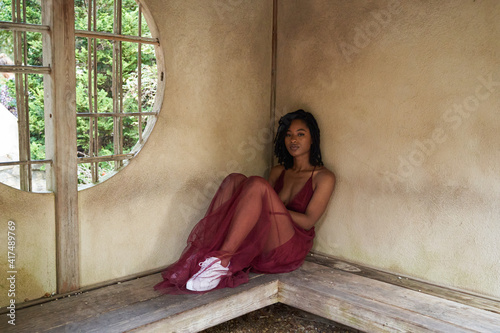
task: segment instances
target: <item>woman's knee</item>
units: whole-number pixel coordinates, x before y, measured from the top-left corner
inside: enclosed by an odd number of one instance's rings
[[[228,187],[226,186],[236,187],[246,180],[248,178],[244,175],[239,173],[232,173],[227,176],[226,177],[221,184],[221,187]]]
[[[270,185],[268,181],[262,177],[258,176],[253,176],[249,177],[246,183],[246,187],[247,187],[253,190],[266,190],[270,189]]]

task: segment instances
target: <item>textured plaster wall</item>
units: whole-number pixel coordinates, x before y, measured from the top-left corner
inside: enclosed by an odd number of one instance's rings
[[[500,4],[496,1],[432,1],[410,2],[385,1],[369,2],[355,1],[279,0],[278,97],[277,116],[303,106],[316,114],[323,132],[322,146],[326,164],[337,173],[338,185],[327,213],[318,226],[315,250],[400,274],[500,298],[500,171],[499,131],[500,127],[500,22]],[[79,215],[81,230],[81,284],[85,286],[164,266],[176,260],[194,223],[202,216],[221,178],[227,173],[266,174],[270,152],[269,119],[272,1],[143,0],[157,24],[162,50],[159,56],[164,64],[165,86],[159,93],[162,102],[160,116],[146,146],[126,168],[105,182],[79,193]],[[8,220],[16,221],[17,248],[17,300],[32,299],[56,290],[54,194],[27,194],[0,184],[0,232],[6,236]],[[6,284],[2,281],[0,303],[6,304]],[[8,270],[5,259],[0,265],[4,276]],[[0,246],[6,249],[6,237],[1,237]]]
[[[316,251],[400,274],[419,278],[439,284],[500,298],[500,42],[500,1],[364,1],[288,0],[279,2],[278,111],[283,113],[299,107],[307,108],[316,114],[323,132],[322,145],[326,165],[336,171],[338,182],[336,191],[325,217],[317,229]]]
[[[0,271],[0,307],[8,305],[11,299],[15,299],[18,304],[26,299],[34,299],[42,297],[47,293],[55,292],[56,288],[55,251],[54,194],[37,194],[20,191],[0,183],[0,246],[1,250]],[[7,259],[8,247],[8,231],[15,232],[15,261],[10,263]],[[8,221],[14,221],[16,230],[8,230]],[[11,288],[10,282],[7,278],[15,274],[14,286]],[[13,290],[15,297],[8,296],[13,292],[8,290]],[[8,271],[17,271],[13,274],[9,274]],[[14,269],[9,265],[14,264]]]
[[[79,213],[81,228],[81,285],[88,285],[164,266],[177,259],[185,244],[189,232],[204,213],[223,176],[231,172],[265,175],[270,155],[269,133],[272,12],[272,2],[261,0],[257,1],[149,0],[145,2],[158,26],[165,65],[165,86],[162,109],[154,130],[145,146],[136,158],[119,173],[103,183],[79,193]]]

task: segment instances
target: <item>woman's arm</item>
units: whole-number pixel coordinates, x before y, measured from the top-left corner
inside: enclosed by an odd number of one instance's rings
[[[335,175],[327,169],[324,169],[317,174],[314,180],[317,184],[312,198],[308,205],[305,214],[303,214],[289,210],[290,215],[295,223],[304,229],[308,230],[314,226],[326,209],[335,186]]]
[[[284,168],[284,166],[280,165],[275,165],[271,170],[268,179],[269,184],[270,182],[271,187],[275,187],[274,186],[281,173]]]

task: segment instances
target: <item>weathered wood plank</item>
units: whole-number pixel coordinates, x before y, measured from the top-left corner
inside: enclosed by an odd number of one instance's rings
[[[280,302],[296,307],[364,331],[406,331],[469,332],[493,332],[500,327],[500,316],[494,313],[389,284],[318,265],[310,262],[305,262],[301,269],[280,278]]]
[[[0,332],[121,332],[126,331],[157,322],[154,327],[170,326],[172,322],[192,322],[193,327],[209,327],[271,304],[276,303],[277,285],[277,277],[269,275],[253,275],[249,283],[234,289],[228,288],[201,295],[196,294],[184,295],[163,295],[153,290],[153,286],[161,280],[160,273],[94,290],[88,292],[23,309],[17,312],[16,326],[11,326],[0,320]],[[219,304],[219,315],[212,320],[198,320],[204,313],[211,317],[213,303]],[[237,303],[241,305],[230,310],[224,310],[225,304]],[[262,299],[246,304],[240,299],[252,300],[253,295]],[[169,321],[163,321],[166,317]]]
[[[500,314],[500,301],[471,293],[442,287],[407,277],[402,277],[394,274],[355,264],[346,264],[346,270],[353,274],[388,283],[405,288],[417,291],[453,301]],[[333,268],[338,268],[343,266],[347,263],[341,260],[324,256],[317,254],[310,254],[306,260],[312,262],[325,266]]]
[[[157,292],[152,288],[161,278],[159,274],[155,274],[150,276],[113,285],[76,295],[41,304],[17,311],[17,330],[29,332],[38,329],[42,330],[67,324],[73,321],[81,321],[86,319],[93,318],[101,313],[118,309],[159,296]],[[2,324],[0,321],[0,331],[2,331]],[[50,317],[50,321],[46,320]]]
[[[277,302],[278,288],[278,281],[270,276],[265,276],[271,280],[264,284],[260,284],[250,289],[241,291],[223,299],[209,302],[201,306],[184,311],[177,314],[140,327],[130,332],[157,332],[161,333],[168,332],[197,332],[235,318],[255,310],[268,306]]]
[[[262,275],[252,279],[249,283],[234,289],[227,288],[200,295],[163,295],[119,309],[107,311],[86,320],[69,323],[63,326],[49,330],[45,332],[64,332],[68,330],[86,332],[122,332],[126,331],[149,332],[195,332],[210,327],[268,305],[275,303],[277,298],[277,278],[267,275]]]
[[[233,289],[228,288],[201,295],[162,295],[151,288],[162,279],[159,273],[112,285],[55,301],[18,310],[16,326],[6,325],[6,321],[0,323],[0,331],[9,332],[196,332],[277,302],[281,302],[366,332],[500,332],[500,314],[488,311],[358,275],[334,268],[306,261],[301,268],[292,273],[272,275],[252,275],[249,283]]]

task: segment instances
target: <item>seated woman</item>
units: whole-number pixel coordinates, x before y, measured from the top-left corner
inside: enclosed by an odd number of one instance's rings
[[[279,165],[272,168],[268,181],[258,176],[246,177],[241,174],[231,174],[222,183],[215,195],[204,218],[194,227],[188,239],[188,244],[178,261],[167,268],[162,274],[164,281],[156,285],[155,289],[168,293],[202,292],[218,288],[237,286],[248,281],[248,272],[275,273],[290,272],[300,267],[313,244],[313,239],[315,235],[314,226],[326,209],[335,185],[335,175],[323,165],[320,149],[320,132],[316,121],[311,114],[301,109],[287,114],[280,119],[275,141],[274,152],[278,159]]]

